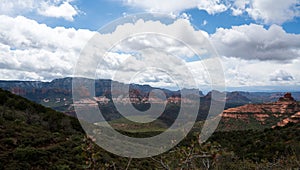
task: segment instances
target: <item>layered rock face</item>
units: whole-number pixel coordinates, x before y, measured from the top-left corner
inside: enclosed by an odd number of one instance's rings
[[[293,115],[289,117],[282,120],[283,121],[278,122],[276,126],[272,126],[274,127],[279,126],[281,127],[284,126],[289,123],[291,122],[294,123],[299,123],[300,121],[300,112],[298,112]]]
[[[271,117],[273,117],[278,118],[279,122],[275,125],[273,125],[273,127],[278,126],[285,126],[287,123],[292,122],[296,123],[300,122],[300,104],[296,101],[294,99],[291,94],[292,93],[286,93],[284,96],[279,98],[277,102],[260,104],[249,104],[242,106],[228,109],[223,112],[222,116],[224,119],[228,119],[232,118],[237,119],[241,119],[246,121],[251,117],[253,117],[262,124],[264,124],[267,119]]]

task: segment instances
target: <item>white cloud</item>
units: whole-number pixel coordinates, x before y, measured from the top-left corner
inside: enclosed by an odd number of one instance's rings
[[[275,73],[271,74],[270,79],[270,81],[293,81],[294,79],[294,78],[289,72],[282,70],[277,70]]]
[[[210,35],[210,37],[219,54],[224,57],[221,57],[225,72],[226,84],[229,87],[261,86],[296,86],[300,84],[300,75],[299,71],[300,57],[300,45],[299,43],[300,35],[286,33],[279,25],[272,25],[269,29],[265,29],[263,26],[254,24],[247,25],[235,26],[230,29],[219,28],[214,34]]]
[[[0,7],[0,15],[2,14],[11,16],[15,16],[27,14],[27,13],[32,12],[48,17],[63,18],[67,20],[72,21],[74,20],[74,17],[78,15],[80,11],[78,10],[76,6],[75,6],[70,3],[74,0],[13,0],[15,1],[7,0],[1,0]]]
[[[178,14],[182,11],[187,9],[196,8],[207,11],[210,14],[214,14],[226,11],[228,7],[219,0],[187,0],[189,1],[183,0],[175,0],[177,1],[171,0],[163,0],[165,1],[157,0],[142,0],[144,1],[138,0],[123,0],[123,2],[127,5],[145,9],[146,11],[155,12],[161,12],[171,14]]]
[[[77,15],[78,15],[78,9],[70,4],[70,1],[66,1],[61,4],[57,6],[58,5],[55,5],[47,3],[42,3],[41,9],[38,10],[39,15],[40,14],[48,17],[63,18],[70,21],[73,21],[74,19],[73,17]]]
[[[189,20],[191,19],[191,15],[186,13],[182,13],[180,16],[180,18],[186,19]]]
[[[228,8],[229,7],[224,4],[219,0],[200,0],[197,5],[198,9],[207,11],[208,14],[214,14],[223,12],[227,10]]]
[[[207,20],[203,20],[203,23],[200,25],[205,26],[209,23],[208,22]]]
[[[76,30],[71,28],[67,29],[62,27],[51,28],[44,24],[40,24],[33,20],[20,16],[14,18],[8,16],[0,15],[0,74],[2,78],[15,79],[24,79],[31,80],[35,79],[42,80],[50,80],[59,77],[71,76],[75,65],[78,59],[81,50],[93,35],[98,35],[105,40],[111,40],[117,42],[120,40],[120,35],[124,33],[135,35],[137,30],[146,28],[149,32],[160,32],[163,30],[167,35],[174,34],[178,35],[181,40],[190,44],[200,52],[205,53],[196,45],[203,44],[204,38],[202,31],[195,31],[187,19],[179,19],[172,24],[166,25],[157,21],[150,21],[146,22],[141,19],[134,24],[127,24],[118,26],[112,34],[100,34],[86,30]],[[155,66],[166,66],[171,67],[170,63],[177,65],[177,60],[166,61],[166,57],[171,57],[170,54],[176,53],[178,58],[189,59],[184,57],[193,57],[190,48],[183,48],[183,44],[176,42],[171,37],[161,37],[157,34],[134,36],[124,40],[120,47],[116,46],[115,51],[112,51],[100,61],[100,69],[97,74],[102,78],[112,78],[114,71],[118,70],[125,59],[132,55],[129,51],[136,50],[147,55],[160,56],[157,61],[148,56],[149,61]],[[147,67],[144,62],[140,62],[139,58],[132,58],[126,68],[121,68],[125,73],[135,74],[140,69]],[[118,51],[129,52],[127,53],[118,53]],[[155,51],[160,48],[159,54]],[[176,68],[180,71],[180,65]],[[89,66],[85,67],[88,71]],[[112,39],[108,39],[108,37],[113,37]],[[96,61],[92,59],[95,64]]]
[[[248,7],[249,5],[251,0],[237,0],[233,1],[233,2],[230,9],[232,10],[232,15],[236,16],[241,15],[245,12],[247,6]]]
[[[200,61],[190,61],[185,65],[181,65],[179,61],[171,58],[175,56],[167,56],[168,52],[180,55],[185,55],[190,57],[184,59],[188,60],[193,57],[192,53],[187,48],[183,48],[182,44],[174,42],[167,38],[143,35],[144,34],[135,34],[136,31],[155,32],[164,32],[169,35],[176,35],[180,37],[179,39],[192,45],[191,47],[199,50],[199,44],[203,44],[205,38],[208,34],[203,34],[203,31],[196,31],[187,19],[178,19],[173,23],[168,25],[155,21],[148,21],[138,20],[135,24],[130,23],[118,26],[115,31],[110,34],[99,34],[86,30],[82,30],[68,29],[61,27],[52,28],[23,17],[18,17],[14,18],[6,16],[0,16],[0,79],[49,80],[60,77],[71,76],[76,62],[85,43],[94,35],[101,37],[101,40],[105,40],[112,35],[111,43],[120,41],[120,35],[126,33],[129,37],[120,44],[99,62],[99,66],[97,71],[98,78],[112,78],[114,71],[118,70],[125,73],[133,76],[133,81],[143,84],[150,84],[154,86],[164,87],[173,85],[172,79],[166,74],[160,74],[156,72],[145,70],[145,68],[152,65],[145,65],[145,62],[140,61],[139,55],[135,55],[131,50],[137,50],[144,54],[149,55],[149,63],[156,67],[165,67],[175,70],[174,74],[188,74],[184,66],[188,67],[196,80],[196,83],[201,87],[210,83],[210,78],[206,69],[215,65],[206,65]],[[227,85],[231,87],[238,86],[293,85],[300,85],[300,78],[299,67],[300,63],[299,50],[299,35],[289,34],[283,31],[281,27],[275,25],[270,27],[270,29],[265,29],[261,26],[252,24],[235,27],[231,29],[218,29],[216,33],[210,37],[221,54],[228,57],[221,57],[224,68]],[[120,67],[123,62],[127,62],[126,67]],[[92,58],[91,62],[97,63]],[[274,73],[274,69],[279,71]],[[126,53],[120,53],[121,50]],[[89,66],[84,68],[88,70]],[[274,81],[275,79],[283,81]]]
[[[211,83],[210,81],[200,80],[205,76],[201,75],[208,72],[207,71],[197,74],[196,73],[201,63],[196,63],[200,60],[192,52],[191,48],[203,58],[209,58],[212,54],[208,53],[207,49],[212,50],[210,44],[206,41],[207,33],[205,34],[200,30],[195,30],[188,20],[180,18],[172,23],[164,24],[158,21],[153,21],[149,20],[145,21],[141,19],[133,23],[128,23],[118,26],[112,33],[106,34],[101,34],[95,37],[85,49],[82,56],[86,55],[80,62],[80,66],[76,72],[76,76],[81,76],[93,78],[95,74],[94,69],[97,65],[98,69],[97,74],[102,75],[97,77],[107,76],[117,81],[126,82],[130,81],[132,77],[137,74],[143,75],[148,69],[155,68],[162,68],[162,70],[156,70],[150,77],[146,74],[142,77],[136,78],[136,83],[149,84],[159,87],[164,87],[172,84],[171,79],[181,82],[187,87],[191,85],[193,81],[189,81],[189,77],[195,73],[196,83]],[[211,72],[215,72],[222,68],[215,62],[212,61],[203,63]],[[122,55],[129,55],[130,57],[124,61],[119,62]],[[111,53],[102,58],[98,55],[106,53],[108,48]],[[99,49],[97,44],[101,44],[103,48]],[[183,60],[188,61],[186,65]],[[188,47],[183,43],[188,43]],[[220,83],[216,81],[214,85]],[[197,67],[195,70],[191,67]],[[212,78],[218,78],[216,75]],[[165,78],[171,75],[171,77]]]
[[[230,10],[232,11],[232,15],[236,16],[246,14],[258,22],[271,25],[272,24],[281,24],[300,16],[300,10],[299,8],[300,0],[276,0],[276,4],[273,0],[187,0],[162,0],[118,0],[123,2],[126,5],[131,6],[145,10],[145,11],[166,13],[174,15],[178,15],[188,9],[197,8],[205,11],[210,14],[215,14]],[[72,0],[1,0],[0,7],[0,14],[3,14],[13,16],[22,15],[30,12],[34,12],[41,15],[49,17],[62,18],[73,22],[75,16],[77,16],[80,12],[75,5],[72,4]]]
[[[192,57],[195,55],[193,51],[189,48],[185,46],[182,45],[185,45],[181,42],[170,38],[164,35],[161,35],[157,33],[147,33],[143,35],[137,35],[132,37],[128,37],[128,39],[124,39],[122,43],[117,45],[116,47],[116,51],[129,52],[133,50],[137,51],[141,51],[145,49],[153,49],[168,53],[177,57],[181,57],[185,59]],[[185,40],[189,42],[194,41],[191,39],[187,39]]]
[[[299,7],[295,7],[297,3],[299,6],[300,1],[298,0],[277,0],[275,4],[273,0],[267,0],[263,1],[259,0],[254,0],[252,3],[252,9],[251,7],[246,9],[246,10],[251,17],[256,20],[262,20],[266,23],[272,23],[281,24],[286,21],[290,20],[297,16],[300,16],[300,14]]]
[[[300,10],[299,8],[300,0],[276,0],[276,2],[273,0],[187,0],[163,0],[165,1],[157,0],[122,0],[127,5],[143,9],[147,11],[156,12],[162,12],[170,14],[177,14],[188,9],[197,8],[205,11],[209,14],[214,14],[223,12],[231,9],[233,15],[236,16],[244,14],[248,15],[255,20],[267,24],[281,24],[285,22],[293,19],[300,16]]]
[[[224,68],[225,72],[226,84],[227,87],[234,87],[257,86],[295,86],[300,85],[300,76],[299,69],[300,59],[297,59],[290,63],[282,63],[266,61],[248,60],[241,59],[237,58],[227,57],[222,57],[222,61]]]
[[[10,71],[17,74],[11,74],[10,79],[23,79],[25,74],[29,80],[39,77],[39,79],[48,80],[57,77],[63,77],[72,75],[74,65],[79,55],[81,49],[95,32],[84,30],[67,29],[62,27],[51,28],[43,24],[40,24],[35,21],[19,16],[15,18],[0,15],[0,57],[1,73],[7,73],[9,69]],[[1,76],[5,77],[7,76],[1,75]]]
[[[36,5],[36,1],[34,0],[13,0],[15,1],[7,0],[1,0],[0,7],[0,14],[13,15],[17,15],[22,13],[23,12],[29,12],[33,10],[37,7]]]
[[[299,7],[300,1],[298,0],[276,0],[276,2],[273,0],[235,0],[231,8],[233,15],[240,15],[244,13],[246,13],[252,18],[257,21],[260,21],[267,24],[281,24],[285,22],[293,19],[300,16],[300,11]]]
[[[249,25],[234,26],[230,29],[226,29],[220,28],[210,37],[213,43],[220,54],[229,57],[235,57],[244,59],[249,60],[260,60],[264,61],[271,60],[285,62],[289,62],[292,60],[300,57],[300,42],[299,44],[300,35],[286,33],[283,28],[277,25],[272,25],[269,29],[265,29],[262,25],[251,24]]]

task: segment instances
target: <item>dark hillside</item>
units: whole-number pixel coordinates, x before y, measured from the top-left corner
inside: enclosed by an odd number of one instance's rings
[[[85,159],[81,145],[83,146],[84,135],[78,120],[72,117],[67,116],[62,113],[57,112],[53,110],[32,102],[19,96],[14,95],[9,92],[0,89],[0,169],[47,169],[52,166],[55,169],[65,169],[63,168],[79,169],[85,167]]]

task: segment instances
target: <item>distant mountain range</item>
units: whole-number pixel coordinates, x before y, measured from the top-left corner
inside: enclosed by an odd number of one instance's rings
[[[56,79],[50,82],[30,81],[0,81],[0,88],[7,90],[15,94],[19,95],[37,103],[38,103],[64,113],[75,116],[74,108],[72,106],[73,102],[72,95],[72,78],[68,77],[69,78]],[[225,109],[246,105],[244,104],[256,104],[260,103],[273,102],[277,101],[279,97],[283,96],[284,92],[245,92],[241,91],[229,92],[221,92],[215,91],[215,93],[226,93],[226,102]],[[165,93],[168,100],[174,103],[180,102],[180,91],[174,91],[166,89],[152,87],[148,85],[130,84],[130,97],[135,99],[133,100],[128,100],[137,104],[142,103],[149,94],[149,92],[155,89],[160,89]],[[118,91],[111,92],[111,84],[114,83],[121,85],[125,85],[122,83],[106,79],[101,79],[99,80],[95,80],[95,92],[96,96],[103,96],[108,99],[110,99],[112,94],[118,95]],[[210,92],[205,95],[199,90],[200,104],[198,120],[203,120],[206,118],[211,102],[211,96],[212,92]],[[119,117],[111,102],[105,108],[107,111],[107,116],[108,120],[118,119]],[[300,92],[293,92],[292,94],[296,100],[300,101]],[[176,119],[176,114],[172,113],[166,115],[167,119]],[[135,105],[138,108],[145,108],[146,106]],[[85,80],[90,80],[92,79],[79,78]]]
[[[0,88],[10,91],[15,94],[19,95],[41,104],[48,106],[47,101],[51,103],[56,102],[55,106],[49,106],[54,108],[56,107],[63,106],[72,102],[72,78],[68,77],[67,78],[55,79],[51,82],[31,81],[8,81],[0,80]],[[284,95],[284,92],[253,92],[235,91],[233,92],[226,92],[226,99],[227,107],[231,107],[251,103],[257,103],[272,102],[276,101],[279,97]],[[166,89],[161,88],[157,88],[146,85],[131,84],[130,89],[138,90],[140,96],[144,96],[148,95],[151,90],[155,89],[159,89],[163,90],[167,97],[180,96],[180,91],[174,91]],[[95,81],[95,87],[96,96],[100,96],[109,95],[111,87],[112,82],[120,84],[124,84],[119,82],[118,82],[107,79],[99,79]],[[292,92],[292,94],[296,100],[300,100],[300,92]],[[211,92],[205,95],[200,91],[199,92],[200,97],[210,98]]]
[[[0,80],[0,88],[7,90],[17,95],[19,95],[35,102],[40,103],[46,106],[49,106],[55,109],[72,103],[72,78],[68,77],[69,78],[56,79],[50,82],[32,81],[6,81]],[[114,81],[106,79],[99,80],[95,80],[95,92],[96,96],[105,96],[109,97],[112,93],[117,93],[115,92],[111,92],[111,84],[114,83],[122,85],[125,84]],[[148,95],[151,90],[155,89],[159,89],[161,88],[155,88],[148,85],[144,85],[130,84],[130,89],[134,89],[138,91],[138,96],[144,96]],[[180,95],[180,91],[173,91],[166,89],[162,89],[167,97],[176,96]],[[200,96],[203,96],[202,92],[199,92]],[[84,80],[86,78],[79,78]],[[85,80],[90,80],[89,78]]]

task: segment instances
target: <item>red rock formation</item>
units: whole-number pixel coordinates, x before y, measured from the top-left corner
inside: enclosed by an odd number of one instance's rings
[[[249,104],[242,106],[234,108],[226,109],[228,110],[223,111],[222,117],[226,119],[230,119],[231,118],[245,120],[245,121],[249,119],[250,115],[263,124],[267,118],[268,119],[271,116],[275,117],[282,121],[278,122],[277,126],[283,126],[287,124],[289,122],[293,122],[295,123],[300,122],[300,108],[299,103],[296,102],[292,96],[291,93],[286,93],[282,98],[281,96],[277,102],[260,104]]]
[[[292,96],[292,94],[288,92],[289,93],[287,93],[282,97],[280,97],[278,101],[295,101],[295,100]]]
[[[278,124],[276,125],[281,127],[286,125],[291,122],[293,123],[297,123],[300,122],[300,112],[297,112],[297,113],[289,117],[284,119],[281,121],[277,123]],[[276,127],[276,126],[273,126],[273,128]]]

